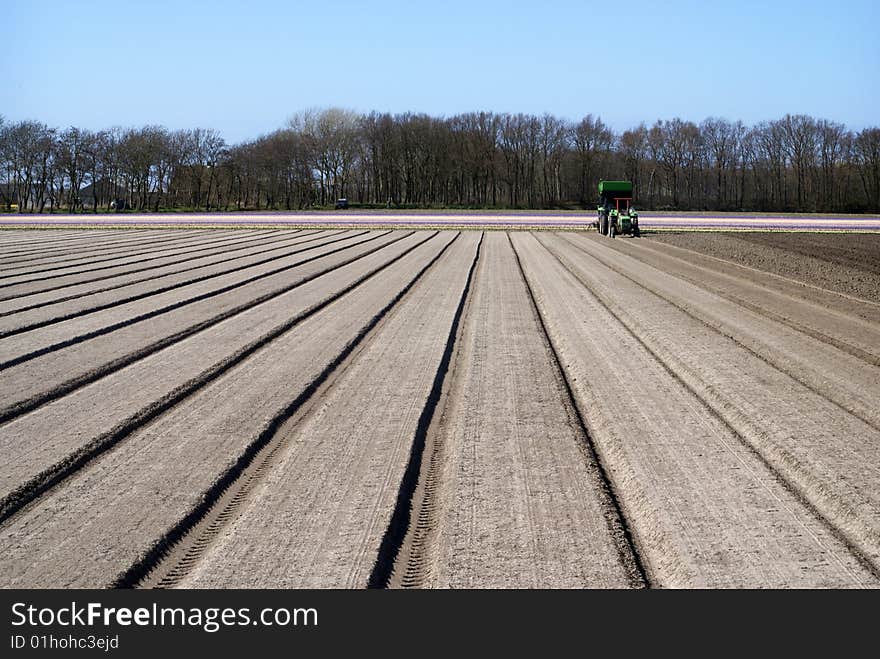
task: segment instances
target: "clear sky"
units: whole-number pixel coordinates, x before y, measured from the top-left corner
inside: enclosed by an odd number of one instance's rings
[[[753,122],[799,113],[836,120],[856,129],[880,124],[880,0],[652,1],[470,1],[410,2],[394,0],[303,2],[292,0],[140,0],[1,0],[0,5],[0,113],[9,120],[36,119],[58,127],[74,125],[92,129],[153,123],[175,128],[203,126],[218,129],[231,144],[280,128],[291,114],[304,108],[339,106],[361,111],[422,112],[440,116],[475,110],[554,114],[576,120],[592,112],[616,129],[676,116],[697,121],[712,115]]]

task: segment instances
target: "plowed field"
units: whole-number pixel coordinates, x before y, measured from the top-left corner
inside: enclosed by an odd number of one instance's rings
[[[0,587],[602,587],[879,587],[880,573],[880,241],[875,235],[761,233],[665,234],[614,240],[583,231],[491,231],[331,229],[156,229],[0,231]]]

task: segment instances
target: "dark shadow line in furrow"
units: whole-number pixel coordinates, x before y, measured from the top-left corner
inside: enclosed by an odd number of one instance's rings
[[[40,233],[48,233],[45,231],[41,232],[37,229],[23,228],[14,228],[4,225],[0,225],[0,247],[6,247],[18,245],[29,246],[39,244],[44,239],[35,237]],[[55,242],[60,242],[85,237],[76,229],[60,230],[60,229],[53,232],[55,235],[47,240]],[[103,233],[111,233],[109,230]]]
[[[151,237],[146,234],[133,238],[108,231],[105,235],[96,237],[83,235],[78,233],[71,235],[68,239],[50,238],[36,238],[20,244],[25,249],[3,252],[3,247],[11,247],[11,244],[0,241],[0,257],[13,256],[26,256],[34,254],[45,253],[44,247],[49,247],[54,252],[90,245],[105,246],[116,244],[131,244]],[[153,231],[152,235],[166,236],[171,235],[171,231]],[[99,240],[99,243],[92,243],[93,240]]]
[[[44,307],[62,303],[74,299],[79,299],[111,291],[197,270],[227,263],[235,260],[257,256],[257,254],[247,254],[235,256],[222,257],[222,255],[231,252],[268,247],[263,253],[286,248],[284,243],[297,238],[271,238],[256,245],[243,247],[238,246],[227,249],[222,249],[203,256],[195,256],[159,266],[152,266],[141,271],[153,270],[204,258],[223,257],[210,263],[187,267],[160,275],[153,275],[116,284],[78,294],[74,294],[14,309],[10,311],[0,312],[0,318],[6,317]],[[83,286],[108,278],[127,277],[131,272],[83,282],[79,282],[52,289],[29,293],[19,296],[20,298],[74,286]],[[322,238],[317,236],[308,240],[295,241],[292,246],[299,246]],[[281,246],[271,247],[280,242]],[[292,231],[299,236],[299,231]]]
[[[276,327],[231,355],[221,360],[198,375],[125,420],[109,431],[100,435],[81,448],[20,486],[0,501],[0,525],[50,489],[70,476],[95,458],[118,444],[133,432],[172,408],[303,321],[330,305],[435,236],[435,232],[399,255],[362,276],[341,290],[331,295]]]
[[[237,266],[220,272],[199,276],[194,278],[128,297],[114,299],[113,301],[76,311],[62,316],[46,319],[0,332],[0,339],[38,329],[69,320],[79,318],[111,308],[175,290],[187,286],[196,284],[243,270],[259,266],[331,244],[362,235],[367,232],[361,233],[290,251],[254,262]],[[222,260],[218,263],[249,257],[245,256]],[[292,246],[297,247],[311,241],[305,241]],[[199,266],[194,269],[197,269],[211,266]],[[1,371],[4,365],[0,365]]]
[[[791,329],[807,335],[819,341],[827,343],[852,356],[874,366],[880,366],[880,357],[840,339],[792,320],[769,309],[742,299],[734,294],[719,290],[710,288],[696,280],[692,280],[682,276],[671,275],[689,283],[760,315],[784,325]],[[839,316],[843,316],[852,321],[863,323],[870,323],[865,319],[848,312],[824,306],[806,298],[797,297],[748,280],[743,278],[744,282],[751,283],[773,294],[821,307],[827,312]],[[835,293],[857,303],[867,302],[844,294]],[[672,255],[666,255],[673,259],[684,260]],[[734,275],[724,275],[734,278],[740,278]],[[665,255],[662,251],[657,251],[658,254]]]
[[[428,431],[442,395],[444,381],[449,370],[462,315],[480,257],[484,234],[481,234],[450,329],[442,356],[437,368],[429,395],[420,415],[414,437],[411,444],[409,458],[399,486],[394,509],[384,534],[367,584],[367,588],[386,588],[391,578],[395,563],[410,524],[415,494],[423,460],[427,439]]]
[[[136,239],[128,238],[124,240],[103,240],[99,243],[92,243],[86,236],[61,242],[48,239],[46,243],[36,240],[28,244],[26,249],[8,250],[3,252],[3,245],[0,245],[0,262],[4,262],[8,258],[17,258],[41,255],[48,256],[59,254],[63,255],[77,249],[83,249],[91,247],[102,247],[112,245],[130,245],[148,239],[147,235]]]
[[[127,263],[112,264],[46,276],[42,276],[14,282],[0,283],[0,289],[3,289],[35,282],[40,282],[110,269],[137,265],[167,258],[204,251],[205,246],[223,243],[220,247],[231,244],[240,244],[257,241],[266,237],[261,237],[240,239],[234,236],[227,236],[213,240],[194,243],[173,248],[168,247],[158,250],[152,250],[148,253],[171,251],[171,253],[161,256],[152,256],[148,258],[133,260]],[[116,261],[126,259],[134,259],[138,254],[131,254],[124,257],[109,259],[104,261]],[[33,271],[16,275],[8,275],[4,278],[10,278],[29,275],[38,273]],[[20,294],[0,298],[0,301],[20,297]],[[77,266],[65,266],[51,270],[65,269]],[[45,292],[54,288],[50,287],[36,292]]]
[[[767,276],[773,279],[780,279],[786,282],[815,290],[821,293],[843,298],[856,303],[875,307],[880,306],[880,302],[870,300],[854,295],[824,287],[794,278],[722,258],[677,245],[661,242],[645,241],[643,247],[659,254],[668,256],[689,263],[687,259],[673,255],[670,251],[657,247],[662,246],[689,252],[697,256],[716,261],[737,268],[756,272]],[[852,315],[845,312],[835,311],[847,315]],[[781,293],[791,298],[791,294]],[[751,281],[747,277],[744,281]],[[734,277],[739,275],[728,275]]]
[[[11,272],[34,266],[20,266],[16,265],[0,270],[0,280],[22,276],[41,274],[84,265],[88,265],[133,258],[138,256],[152,254],[163,251],[172,250],[178,247],[189,247],[195,245],[213,244],[219,242],[232,240],[235,236],[227,236],[219,237],[214,240],[202,242],[204,235],[198,235],[185,238],[169,239],[170,245],[165,244],[149,249],[144,249],[145,245],[117,252],[113,256],[103,255],[97,255],[103,258],[91,259],[88,255],[59,260],[53,259],[51,263],[66,264],[22,272]],[[44,263],[36,266],[48,265]]]
[[[184,339],[279,296],[331,272],[372,254],[401,240],[414,232],[410,232],[340,263],[325,269],[228,310],[218,315],[184,329],[129,354],[106,363],[47,391],[10,405],[0,411],[0,424],[7,422],[70,393]]]
[[[93,256],[99,257],[111,254],[124,255],[146,246],[165,245],[166,243],[185,242],[203,237],[205,232],[198,232],[182,237],[178,236],[172,237],[152,238],[146,237],[113,245],[91,245],[87,244],[72,246],[50,250],[37,250],[18,260],[5,262],[6,255],[0,259],[0,264],[11,267],[0,267],[0,273],[23,268],[34,267],[42,264],[33,264],[34,261],[50,261],[54,263],[65,263],[71,261],[81,261]],[[68,256],[71,258],[57,258]],[[9,275],[0,275],[4,277]]]
[[[567,373],[563,367],[557,348],[551,336],[537,302],[536,296],[523,266],[519,255],[508,232],[507,237],[514,254],[522,280],[527,290],[533,313],[539,324],[556,372],[564,388],[568,404],[577,422],[579,431],[584,439],[583,447],[594,466],[598,479],[597,485],[605,511],[605,518],[621,564],[626,572],[631,588],[651,588],[652,584],[642,559],[630,524],[626,516],[601,452],[582,414]]]
[[[556,254],[539,241],[542,246],[555,260],[581,284],[588,293],[651,357],[654,361],[682,387],[692,395],[704,409],[734,436],[740,444],[764,466],[777,482],[782,487],[810,513],[836,539],[842,544],[863,567],[880,581],[880,568],[858,546],[857,542],[850,539],[847,533],[836,525],[817,508],[800,488],[777,469],[768,458],[741,434],[725,419],[723,414],[718,411],[654,351],[646,343],[626,322],[617,315],[593,289]]]
[[[121,272],[103,275],[85,280],[66,283],[16,294],[0,297],[0,302],[4,302],[47,293],[77,286],[81,286],[121,277],[125,277],[142,272],[154,270],[227,253],[278,242],[282,242],[286,239],[269,239],[265,238],[250,238],[228,243],[211,249],[207,254],[203,254],[201,249],[192,249],[165,257],[159,257],[142,261],[140,263],[159,260],[166,258],[174,258],[183,254],[189,254],[186,257],[160,264],[138,267]],[[314,237],[295,244],[303,244],[334,235],[339,233],[320,236],[328,232],[322,230],[318,230],[312,233],[302,233]],[[135,266],[139,263],[130,263],[116,266],[102,268],[98,270],[105,270],[120,267]],[[53,277],[54,280],[83,273],[71,273],[73,274]],[[10,287],[30,282],[20,282],[6,287]],[[155,277],[150,276],[139,281],[147,281]],[[192,268],[188,268],[177,272],[184,272]],[[113,285],[110,289],[118,287]],[[293,233],[299,234],[299,230]],[[120,287],[128,284],[123,283]],[[46,304],[55,303],[51,301]]]
[[[62,349],[143,321],[216,296],[319,259],[378,239],[391,232],[387,231],[367,239],[318,254],[312,257],[253,276],[205,293],[176,302],[154,310],[62,341],[0,363],[0,372],[7,369],[51,352]],[[369,231],[313,246],[306,250],[301,250],[297,253],[319,248],[338,242],[369,233]],[[253,264],[230,270],[226,275],[246,268],[255,267]],[[266,261],[273,261],[285,257],[275,257]]]
[[[86,248],[91,245],[88,238],[82,238],[75,244],[64,245],[63,247],[57,247],[50,252],[46,250],[38,249],[33,250],[28,254],[47,254],[50,256],[56,252],[63,251],[65,253],[69,253],[77,249]],[[112,243],[121,246],[127,246],[151,244],[156,234],[152,235],[141,235],[134,238],[126,237],[124,242]],[[181,240],[191,237],[202,237],[211,232],[206,230],[184,234],[176,239]],[[166,238],[172,234],[170,232],[158,233],[159,239],[168,239],[161,242],[166,242],[172,239]],[[214,232],[230,238],[235,236],[230,232]],[[111,243],[101,243],[101,245],[108,245]],[[260,232],[265,235],[269,231]],[[34,245],[40,245],[38,240]]]
[[[560,235],[561,239],[572,246],[600,263],[613,272],[626,279],[645,291],[700,323],[715,333],[729,340],[775,370],[796,381],[818,396],[837,407],[842,412],[852,416],[880,433],[880,427],[876,423],[854,410],[850,410],[796,375],[792,373],[721,329],[713,325],[685,307],[675,302],[624,272],[620,269],[610,264],[600,257],[589,252],[565,237]],[[714,294],[715,292],[697,285],[700,288]],[[776,319],[769,316],[764,316],[774,320]],[[549,249],[543,243],[544,249]],[[733,299],[728,301],[736,303]]]
[[[225,492],[253,462],[262,449],[268,445],[281,427],[321,386],[382,320],[406,295],[424,275],[444,255],[461,234],[456,234],[394,297],[387,305],[380,309],[342,350],[304,389],[299,395],[270,420],[256,438],[245,449],[233,465],[220,475],[213,485],[203,495],[199,503],[151,547],[142,558],[117,577],[110,586],[114,588],[135,588],[159,565],[168,553],[212,508]],[[427,238],[380,268],[385,269],[414,249],[436,236],[439,232],[435,232]],[[375,274],[378,270],[348,288],[349,292]],[[339,293],[334,299],[341,297],[344,293]]]
[[[436,528],[439,520],[438,499],[444,490],[441,471],[448,458],[449,448],[444,440],[441,427],[448,414],[453,413],[458,387],[459,371],[463,365],[462,349],[466,339],[475,290],[479,288],[488,266],[482,257],[478,261],[462,313],[462,320],[457,330],[448,371],[444,378],[439,399],[428,425],[416,486],[411,499],[409,524],[396,556],[385,588],[424,589],[430,576],[429,564],[436,551]]]

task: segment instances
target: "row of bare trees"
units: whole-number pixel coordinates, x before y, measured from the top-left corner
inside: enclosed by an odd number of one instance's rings
[[[216,131],[203,129],[172,131],[156,126],[128,129],[117,128],[96,132],[75,128],[59,130],[34,121],[7,123],[0,118],[0,202],[8,207],[14,204],[22,211],[42,212],[63,209],[73,212],[88,210],[96,212],[117,205],[144,210],[181,206],[209,208],[213,199],[216,203],[216,169],[225,153],[225,143]]]
[[[779,211],[880,211],[880,127],[852,131],[837,122],[796,114],[752,126],[712,117],[698,124],[676,118],[638,126],[618,134],[592,114],[575,123],[548,115],[468,113],[442,119],[423,114],[364,114],[333,108],[297,113],[282,130],[230,147],[215,130],[200,129],[171,131],[159,126],[93,132],[76,128],[57,130],[35,121],[0,122],[0,203],[16,204],[21,211],[96,211],[109,208],[292,209],[326,206],[343,196],[353,203],[376,206],[553,208],[592,205],[599,179],[632,179],[638,205],[644,208]]]

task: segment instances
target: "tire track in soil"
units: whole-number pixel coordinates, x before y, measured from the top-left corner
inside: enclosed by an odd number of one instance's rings
[[[9,268],[0,268],[0,280],[17,277],[42,274],[84,265],[89,265],[134,258],[143,255],[147,255],[180,247],[186,247],[203,244],[204,236],[200,234],[184,238],[178,237],[159,242],[169,244],[161,244],[155,248],[145,249],[145,245],[141,244],[136,247],[115,252],[111,255],[105,255],[101,258],[93,259],[90,252],[67,259],[52,259],[47,263],[30,266],[16,264]],[[213,241],[206,241],[210,243],[235,239],[234,234],[220,237]],[[44,268],[40,266],[53,263],[52,267]],[[38,267],[30,271],[28,267]],[[53,265],[67,263],[67,265]]]
[[[368,581],[368,588],[384,588],[388,586],[393,573],[395,564],[410,527],[412,510],[417,507],[416,493],[420,483],[424,482],[420,476],[425,448],[434,442],[428,436],[436,410],[445,397],[444,382],[449,371],[466,304],[471,296],[471,288],[480,259],[484,234],[482,234],[469,270],[467,279],[452,322],[442,357],[435,373],[431,390],[419,418],[408,461],[398,491],[395,507],[381,542],[376,560]]]
[[[392,569],[388,573],[378,560],[371,587],[410,588],[426,588],[431,577],[430,568],[437,551],[436,545],[439,520],[438,501],[444,488],[443,469],[448,457],[449,447],[445,446],[440,428],[441,420],[455,409],[455,395],[462,395],[458,381],[461,376],[461,351],[475,289],[484,273],[484,264],[480,261],[474,274],[474,283],[470,283],[460,312],[465,321],[450,334],[447,348],[448,362],[437,395],[425,409],[427,420],[419,425],[420,436],[414,444],[412,462],[417,463],[418,479],[411,493],[405,488],[406,482],[402,483],[400,501],[406,501],[399,516],[406,518],[405,534],[394,551]],[[547,351],[553,361],[554,375],[567,398],[565,403],[570,422],[574,422],[580,435],[582,456],[588,464],[588,472],[598,478],[590,486],[599,493],[603,516],[631,588],[647,588],[648,580],[625,520],[603,466],[600,462],[591,438],[573,400],[573,395],[534,299],[534,295],[508,232],[506,236],[514,257],[521,280],[529,297],[530,310],[541,330]]]
[[[700,314],[677,302],[648,284],[609,262],[605,259],[585,249],[577,242],[561,234],[556,234],[563,240],[617,274],[680,311],[722,337],[729,340],[769,366],[798,382],[814,393],[832,404],[845,414],[851,415],[880,433],[880,424],[866,415],[848,406],[826,390],[815,385],[802,376],[781,364],[774,358],[772,350],[757,351],[736,337],[731,330],[726,331],[707,320]],[[709,288],[703,288],[708,292],[724,298],[735,304],[739,304],[734,297],[724,296]],[[770,320],[777,321],[772,315],[749,309]],[[800,331],[786,323],[781,323],[788,327]],[[801,332],[814,338],[809,332]]]
[[[80,299],[123,288],[178,275],[188,272],[218,265],[239,259],[248,258],[254,254],[243,254],[245,255],[227,257],[207,263],[175,270],[165,273],[132,280],[128,280],[112,285],[55,298],[0,312],[0,318],[6,317],[65,302],[76,299]],[[281,245],[265,250],[266,252],[281,249],[287,244],[299,245],[321,239],[321,235],[304,240],[302,238],[312,234],[293,230],[290,237],[266,239],[262,242],[257,241],[256,245],[242,247],[238,246],[212,252],[203,256],[196,256],[159,266],[150,267],[144,270],[155,270],[172,266],[178,263],[206,259],[238,251],[262,249],[264,246]],[[92,281],[72,283],[59,288],[67,288],[77,286],[88,286]],[[19,297],[26,297],[42,294],[56,289],[29,293]],[[113,275],[108,278],[118,278],[127,277],[130,273]]]
[[[199,242],[180,248],[157,250],[164,252],[172,252],[161,256],[156,256],[134,260],[126,263],[119,263],[84,269],[71,272],[60,273],[12,282],[0,283],[0,290],[31,283],[49,281],[56,279],[134,265],[138,265],[177,256],[203,252],[206,245],[213,245],[218,243],[229,244],[238,244],[259,240],[266,237],[239,239],[238,236],[233,235],[214,240]],[[18,275],[7,275],[1,279],[11,279],[21,276],[27,276],[39,273],[29,272]],[[134,259],[136,255],[128,256],[110,260],[117,261],[121,260]],[[0,297],[0,302],[20,296],[15,294],[10,296]],[[55,288],[46,288],[37,292],[44,292]],[[101,277],[86,281],[100,281]],[[56,270],[68,268],[57,268]]]
[[[624,513],[606,466],[596,443],[592,436],[576,402],[571,383],[562,365],[557,346],[553,343],[544,317],[540,312],[534,291],[523,266],[519,255],[508,233],[508,240],[514,252],[520,274],[527,289],[532,310],[540,326],[542,334],[552,358],[555,375],[564,386],[567,398],[566,402],[576,419],[579,432],[584,441],[583,446],[587,459],[591,466],[590,473],[596,474],[597,482],[593,484],[601,495],[606,519],[610,533],[615,542],[621,562],[627,570],[631,586],[635,588],[648,588],[651,584],[648,575],[634,539],[630,525]]]
[[[259,435],[206,492],[198,505],[185,516],[148,551],[143,558],[117,577],[112,588],[173,588],[189,574],[212,543],[229,523],[234,520],[243,503],[248,501],[274,465],[286,445],[284,439],[289,436],[278,432],[283,425],[302,422],[310,415],[361,351],[368,347],[389,314],[436,264],[461,235],[459,231],[434,255],[390,302],[377,312],[340,353],[296,398],[276,415]],[[372,273],[370,277],[388,267],[437,235],[436,230],[428,237]]]
[[[83,246],[55,250],[37,251],[25,258],[13,259],[3,258],[0,262],[0,273],[50,264],[61,264],[73,261],[98,262],[91,260],[95,257],[110,256],[114,258],[122,258],[131,253],[148,246],[153,247],[160,245],[159,249],[167,249],[168,244],[182,243],[186,244],[192,241],[201,239],[207,232],[195,232],[187,236],[171,236],[167,237],[139,239],[101,246],[97,245],[93,246],[87,243]],[[67,256],[71,258],[57,258]],[[7,276],[0,274],[0,278]]]
[[[250,263],[243,264],[217,272],[194,277],[186,280],[126,297],[119,297],[109,302],[82,309],[66,314],[19,326],[11,329],[0,331],[0,339],[20,334],[115,307],[178,289],[190,285],[196,284],[243,270],[255,267],[338,242],[362,235],[368,232],[343,237],[303,248],[285,252],[281,254]],[[234,257],[210,265],[216,265],[231,261],[249,257]],[[302,243],[294,243],[294,248],[313,241],[307,240]],[[202,269],[209,266],[196,266],[194,270]],[[0,363],[0,370],[4,370],[4,365]],[[73,296],[78,299],[83,296]]]
[[[337,300],[351,292],[410,253],[437,236],[438,232],[432,232],[425,238],[388,261],[366,273],[336,293],[313,305],[215,364],[194,378],[176,388],[149,406],[139,411],[109,431],[92,439],[89,443],[20,486],[9,495],[0,500],[0,526],[102,454],[115,447],[133,432],[147,424],[185,400],[258,351]],[[329,270],[323,274],[342,267],[358,259],[353,259]],[[290,289],[300,286],[308,282],[302,281]],[[414,233],[409,232],[397,240]],[[454,237],[443,251],[454,241]],[[310,281],[322,275],[315,275]]]
[[[54,387],[22,400],[11,403],[0,409],[0,424],[5,423],[60,398],[163,349],[232,317],[253,308],[315,279],[376,252],[412,234],[412,232],[405,232],[399,237],[311,275],[307,277],[248,301],[151,343],[137,350],[89,370]],[[329,254],[323,254],[299,263],[299,265],[316,260]],[[392,232],[388,231],[378,235],[375,240]],[[363,245],[366,240],[353,246]],[[333,250],[339,252],[344,250]]]
[[[270,238],[248,238],[209,249],[207,253],[202,253],[202,250],[191,250],[186,253],[193,254],[184,258],[167,262],[105,275],[94,278],[70,282],[45,288],[20,292],[0,298],[0,303],[53,292],[63,289],[80,286],[85,286],[110,279],[124,278],[134,274],[173,266],[188,262],[252,248],[283,241],[277,241]],[[22,308],[3,312],[0,316],[4,316],[50,304],[80,297],[79,293],[60,299],[54,299]],[[306,232],[294,231],[300,238],[312,234],[314,240],[333,235],[338,235],[343,232],[329,233],[320,230],[313,232]],[[114,285],[94,292],[98,293],[115,288],[120,288],[131,284],[132,282],[124,282],[119,285]],[[140,283],[151,280],[155,276],[150,276],[133,282]],[[185,272],[197,268],[186,268],[177,272]],[[94,293],[90,291],[83,294],[89,295]],[[173,258],[177,255],[173,255],[165,258]],[[247,243],[257,243],[252,246]],[[326,234],[321,236],[315,234]]]
[[[874,578],[880,580],[880,568],[859,545],[858,541],[826,515],[811,501],[801,487],[780,471],[769,458],[744,436],[698,391],[681,376],[643,339],[635,329],[615,312],[600,293],[596,292],[568,263],[548,247],[535,233],[535,237],[548,253],[553,258],[590,293],[593,298],[654,360],[664,371],[693,396],[700,405],[704,409],[734,437],[750,453],[762,464],[779,484],[796,500],[838,541],[843,545],[865,570],[869,572]]]
[[[182,308],[191,304],[212,298],[255,282],[278,274],[330,255],[371,242],[391,233],[390,230],[356,243],[333,249],[279,268],[259,274],[207,292],[169,304],[165,306],[64,340],[17,356],[0,363],[0,372],[58,350],[72,346],[83,342]],[[370,232],[364,232],[324,243],[280,257],[269,259],[270,262],[279,259],[353,238],[359,237]],[[232,274],[245,268],[255,267],[254,264],[233,269],[223,274]],[[87,314],[74,314],[69,320]],[[2,411],[0,411],[0,423],[2,423]]]

